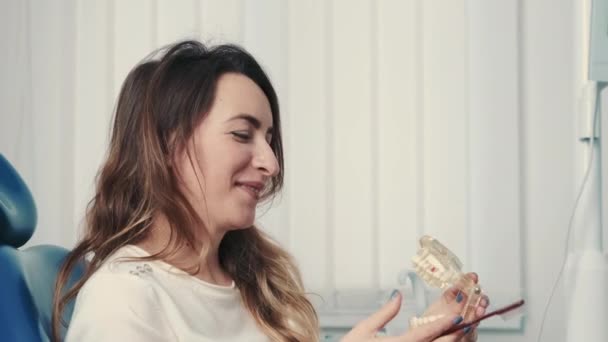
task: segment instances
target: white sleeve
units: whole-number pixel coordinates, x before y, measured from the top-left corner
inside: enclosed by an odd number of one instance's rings
[[[78,295],[71,321],[68,328],[65,342],[85,341],[90,342],[102,342],[119,341],[140,342],[173,341],[175,337],[167,323],[164,313],[160,310],[157,294],[149,283],[135,275],[125,274],[99,273],[92,276],[85,284]]]

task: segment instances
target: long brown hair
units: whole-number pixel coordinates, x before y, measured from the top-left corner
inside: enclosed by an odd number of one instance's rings
[[[190,140],[194,130],[208,112],[213,102],[217,80],[222,74],[233,72],[245,75],[260,87],[268,99],[272,112],[274,131],[270,145],[279,163],[280,171],[272,180],[262,198],[269,198],[276,194],[283,185],[284,167],[278,99],[270,81],[255,59],[241,48],[233,45],[221,45],[209,48],[196,41],[184,41],[165,48],[159,57],[151,56],[135,67],[128,75],[121,89],[116,107],[112,134],[107,158],[97,177],[95,194],[87,208],[84,236],[66,258],[57,278],[53,312],[53,340],[59,342],[63,323],[60,318],[68,302],[72,301],[87,280],[104,262],[109,256],[123,246],[138,243],[148,237],[154,216],[160,212],[168,218],[171,233],[169,247],[147,259],[163,259],[195,239],[194,232],[188,227],[205,226],[179,187],[179,175],[169,166],[174,154]],[[245,305],[259,325],[274,341],[318,341],[318,321],[314,308],[306,297],[299,272],[291,256],[255,226],[248,229],[231,231],[225,235],[219,246],[220,264],[235,282]],[[66,288],[67,279],[76,266],[87,258],[84,276],[74,286]]]

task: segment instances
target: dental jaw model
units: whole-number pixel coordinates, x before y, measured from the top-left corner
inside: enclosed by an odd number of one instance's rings
[[[417,253],[412,259],[414,269],[418,276],[425,281],[427,285],[445,290],[454,285],[463,295],[466,301],[461,314],[465,322],[469,322],[475,318],[475,311],[483,295],[481,288],[473,279],[462,272],[462,263],[454,254],[438,241],[431,237],[425,235],[420,240],[420,248]],[[443,316],[444,315],[431,315],[433,316],[415,317],[410,319],[410,328],[414,328],[421,325],[431,322]]]

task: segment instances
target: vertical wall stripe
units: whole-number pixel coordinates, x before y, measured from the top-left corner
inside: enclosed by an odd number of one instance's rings
[[[290,92],[289,83],[290,79],[289,70],[290,57],[288,43],[290,31],[287,19],[289,14],[289,1],[285,1],[280,3],[280,24],[281,28],[280,41],[279,45],[283,56],[281,60],[281,82],[283,87],[281,103],[282,113],[284,114],[290,99]],[[292,217],[291,212],[292,203],[291,198],[290,184],[286,184],[287,192],[285,200],[286,204],[284,207],[284,220],[281,221],[286,225],[279,228],[285,231],[283,240],[286,248],[291,248],[292,232],[293,226],[290,218]],[[292,139],[283,139],[284,147],[284,163],[287,168],[291,163]],[[294,137],[290,133],[292,130],[290,125],[292,120],[289,117],[289,115],[282,115],[282,126],[288,130],[284,131],[289,137]],[[287,179],[288,183],[291,181]]]
[[[149,42],[150,46],[154,49],[159,47],[159,25],[158,14],[159,16],[158,9],[158,0],[151,0],[150,11],[150,32]]]
[[[466,168],[465,151],[465,130],[464,81],[466,77],[463,67],[466,62],[464,58],[464,23],[463,0],[446,2],[438,0],[424,1],[424,22],[425,38],[423,42],[424,58],[424,107],[425,133],[424,141],[425,217],[426,231],[448,245],[458,255],[465,255],[464,230],[466,212],[465,185],[464,181]]]
[[[526,260],[530,260],[527,254],[528,249],[526,238],[527,223],[528,193],[526,185],[526,177],[525,173],[526,167],[527,154],[525,146],[528,146],[526,139],[524,117],[525,110],[524,103],[526,87],[524,79],[525,71],[524,55],[525,37],[523,27],[524,15],[522,0],[516,0],[516,26],[517,30],[516,34],[517,44],[516,58],[517,68],[517,102],[516,107],[518,111],[518,134],[517,141],[519,141],[518,151],[519,155],[519,195],[518,201],[519,205],[519,222],[520,226],[519,230],[520,236],[520,283],[521,289],[526,289],[526,285],[528,277],[528,270]]]
[[[327,119],[326,123],[326,137],[327,145],[326,164],[327,182],[328,188],[326,194],[327,211],[326,212],[326,225],[327,229],[326,238],[327,243],[326,248],[327,261],[329,266],[326,270],[326,276],[327,288],[331,289],[335,287],[336,282],[335,275],[336,264],[335,251],[335,241],[334,237],[335,233],[334,200],[334,193],[335,189],[333,186],[335,177],[334,172],[334,160],[333,156],[334,148],[334,129],[333,124],[334,120],[333,105],[333,87],[334,83],[332,71],[333,69],[333,42],[334,38],[333,31],[333,1],[327,1],[325,7],[326,9],[325,14],[326,46],[325,50],[326,66],[325,72],[326,96],[325,95]]]
[[[60,218],[61,226],[59,232],[62,245],[69,245],[72,241],[72,230],[65,228],[73,226],[72,214],[75,201],[74,188],[74,183],[73,181],[75,173],[73,166],[75,158],[75,105],[74,96],[76,76],[75,63],[76,59],[77,9],[77,1],[72,0],[66,3],[68,4],[65,13],[69,13],[70,20],[65,21],[62,28],[62,36],[65,37],[62,53],[63,60],[67,62],[62,65],[66,81],[62,94],[60,105],[61,112],[70,119],[63,120],[61,140],[61,146],[71,147],[65,149],[61,156],[61,182],[62,186],[61,193],[63,199],[62,204],[62,214]]]
[[[22,153],[22,148],[26,133],[25,126],[29,127],[33,120],[32,115],[31,102],[30,100],[33,93],[32,68],[32,52],[30,30],[31,23],[30,5],[30,0],[25,0],[20,14],[23,18],[22,30],[16,47],[17,53],[17,59],[15,62],[25,64],[23,68],[16,66],[17,68],[22,69],[25,73],[24,77],[20,80],[19,89],[19,112],[19,123],[18,123],[16,140],[12,151],[12,155],[5,155],[5,157],[11,161],[16,168],[22,165],[31,165],[33,152]],[[28,158],[27,164],[23,158]],[[23,177],[27,180],[29,178]]]
[[[33,84],[35,76],[36,71],[34,66],[35,60],[35,55],[34,35],[32,31],[34,21],[32,20],[34,8],[33,4],[29,3],[30,6],[27,7],[28,25],[28,37],[30,44],[28,53],[30,54],[30,76]],[[30,109],[33,118],[36,117],[35,107],[36,90],[32,83],[32,89]],[[37,148],[32,149],[31,165],[34,171],[40,169],[38,163],[37,152]],[[35,177],[34,173],[32,173],[31,182],[31,188],[35,189],[39,187],[38,181],[38,177]],[[35,146],[38,142],[36,138],[37,134],[34,134],[32,137]],[[40,212],[38,212],[38,223],[40,223]],[[35,127],[35,119],[32,122],[32,127]]]
[[[465,192],[467,200],[468,227],[464,227],[467,235],[464,264],[466,269],[473,269],[480,275],[482,286],[492,291],[496,302],[505,302],[520,295],[521,277],[521,253],[520,209],[521,193],[519,138],[519,85],[517,8],[513,2],[478,0],[469,0],[468,27],[466,31],[468,67],[464,80],[468,82],[466,99],[468,122],[465,127],[468,137],[466,151],[468,159],[466,164],[469,182]],[[515,319],[507,322],[486,322],[485,327],[520,329],[520,320]],[[503,27],[500,31],[492,32],[493,27]]]
[[[247,17],[245,21],[246,34],[244,45],[256,58],[268,74],[273,84],[280,102],[284,103],[283,92],[286,88],[285,77],[287,70],[287,62],[285,56],[285,46],[283,46],[285,29],[285,2],[280,0],[268,0],[260,1],[248,0],[246,4]],[[287,245],[289,215],[288,204],[291,190],[287,183],[282,192],[276,197],[276,201],[258,207],[258,222],[264,230],[280,243]],[[286,132],[287,137],[289,134],[289,115],[282,115],[282,125]],[[285,161],[288,168],[290,159],[288,141],[287,140]],[[287,169],[286,180],[291,176],[292,171]]]
[[[417,100],[416,95],[418,86],[416,77],[417,69],[416,5],[414,1],[389,0],[377,2],[376,29],[377,46],[369,48],[376,51],[377,82],[375,96],[375,113],[376,123],[377,157],[371,164],[377,163],[376,183],[378,187],[376,208],[377,213],[378,255],[380,286],[387,288],[394,287],[399,273],[410,266],[409,260],[416,251],[416,239],[418,235],[417,154]]]
[[[316,0],[309,2],[289,2],[287,21],[289,28],[289,38],[287,42],[289,59],[287,80],[290,100],[282,107],[289,118],[289,136],[284,136],[291,144],[287,155],[289,163],[287,167],[289,184],[290,251],[297,260],[307,287],[313,291],[319,291],[327,288],[326,284],[329,266],[327,251],[327,205],[326,201],[328,188],[327,177],[327,149],[326,128],[327,120],[326,97],[326,50],[325,9],[326,5],[324,0]]]
[[[379,237],[380,233],[379,224],[379,209],[380,197],[378,176],[379,158],[378,111],[378,53],[379,49],[378,36],[378,22],[377,18],[378,14],[378,5],[376,1],[370,1],[370,26],[371,30],[370,39],[370,46],[373,47],[369,50],[371,67],[370,70],[370,106],[369,115],[371,115],[370,125],[371,157],[370,155],[371,167],[370,178],[372,198],[371,214],[372,234],[372,260],[371,267],[372,283],[374,287],[378,288],[380,280],[380,252]]]
[[[194,27],[197,39],[201,40],[203,39],[202,34],[203,30],[202,29],[202,2],[208,0],[195,0],[193,4],[194,22]]]
[[[471,260],[472,236],[471,221],[472,211],[471,192],[472,194],[471,181],[471,168],[472,162],[471,145],[470,108],[471,110],[470,99],[471,90],[470,87],[470,34],[471,30],[465,26],[470,26],[471,22],[469,15],[469,10],[470,0],[464,1],[464,23],[465,27],[464,32],[464,41],[465,45],[464,50],[465,55],[463,68],[465,69],[464,74],[464,117],[466,122],[464,126],[465,132],[465,146],[464,150],[465,156],[464,158],[466,162],[465,167],[465,194],[464,194],[466,203],[465,207],[464,228],[465,239],[464,240],[465,246],[464,264],[469,266]]]
[[[113,37],[116,24],[115,10],[112,1],[77,1],[78,7],[77,44],[75,64],[76,76],[74,96],[75,107],[74,180],[74,204],[72,233],[78,231],[83,221],[86,205],[94,193],[94,179],[107,149],[110,123],[112,116],[114,73],[115,64],[114,59],[115,41]],[[73,234],[73,243],[77,234]]]
[[[334,129],[334,165],[335,209],[336,268],[337,287],[368,287],[373,283],[372,272],[374,258],[372,254],[373,229],[372,224],[373,191],[371,182],[371,172],[373,167],[371,162],[372,146],[370,131],[372,118],[370,114],[371,96],[369,89],[372,73],[372,67],[369,52],[371,48],[370,5],[372,1],[366,0],[349,1],[345,0],[335,1],[333,17],[334,42],[333,47],[333,70],[334,84],[333,91]]]
[[[32,102],[27,98],[33,95],[34,91],[33,86],[33,69],[32,52],[31,19],[31,0],[25,0],[25,33],[26,55],[24,59],[26,62],[26,72],[27,72],[25,80],[26,84],[25,88],[27,92],[22,94],[23,110],[24,115],[27,121],[21,123],[23,124],[27,123],[27,127],[30,127],[34,121],[33,109]],[[34,154],[34,146],[32,143],[30,150],[24,155],[28,156],[27,165],[32,165],[34,170],[36,169]],[[19,142],[23,142],[23,137],[26,134],[24,133],[19,135]],[[21,147],[15,151],[17,152],[21,152]],[[15,154],[16,158],[20,154]],[[24,132],[24,126],[21,132]],[[35,179],[33,176],[31,179]]]
[[[424,9],[423,0],[415,0],[417,16],[415,28],[416,28],[416,35],[417,39],[416,44],[417,69],[416,76],[418,93],[416,94],[417,120],[417,146],[416,150],[417,156],[417,175],[418,179],[417,182],[418,212],[417,216],[418,224],[418,237],[422,236],[426,230],[426,216],[425,205],[426,201],[425,194],[425,166],[424,152],[425,148],[424,144],[425,138],[424,134],[425,130],[425,122],[424,118],[425,110],[424,99],[425,95],[424,76],[424,47],[423,49],[425,35],[423,30],[424,24]]]
[[[115,90],[114,86],[115,82],[115,67],[116,63],[114,57],[116,29],[115,24],[115,0],[110,0],[107,2],[108,6],[107,29],[108,31],[106,37],[107,40],[106,45],[108,47],[107,52],[107,72],[109,76],[107,80],[108,84],[106,84],[108,92],[107,95],[107,103],[109,104],[109,108],[113,108],[111,106],[114,102]]]
[[[239,3],[239,18],[238,22],[240,23],[238,36],[238,40],[240,44],[243,44],[245,40],[245,21],[247,17],[245,0],[240,0]]]

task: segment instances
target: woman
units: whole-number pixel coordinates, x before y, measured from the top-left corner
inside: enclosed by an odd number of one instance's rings
[[[210,49],[196,41],[185,41],[169,47],[161,57],[143,62],[131,71],[120,91],[108,156],[97,179],[96,193],[88,208],[86,234],[67,258],[57,281],[53,327],[56,341],[60,330],[59,318],[66,303],[77,295],[76,305],[66,337],[66,341],[318,341],[318,321],[313,307],[306,297],[299,273],[291,257],[254,225],[256,205],[280,191],[283,180],[283,157],[278,100],[270,81],[253,57],[239,47],[224,44]],[[432,310],[445,312],[444,318],[395,338],[401,341],[429,341],[462,320],[457,316],[458,304],[439,304]],[[402,297],[397,293],[385,307],[352,330],[344,341],[365,341],[373,339],[377,331],[396,314]],[[87,259],[86,275],[73,288],[64,289],[66,278],[76,264]],[[462,330],[437,341],[456,341],[469,331]]]

